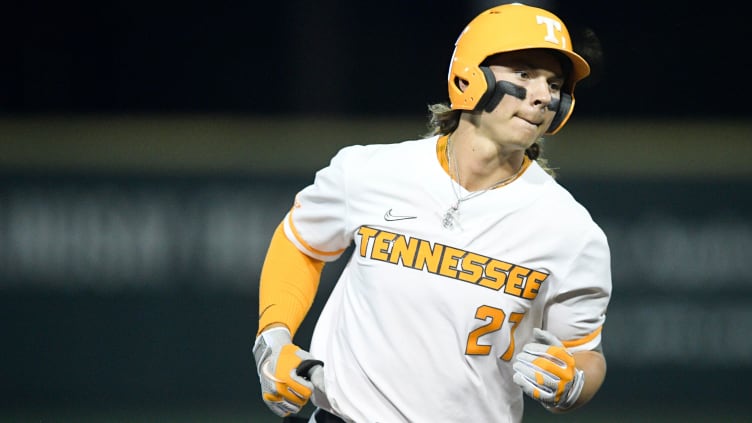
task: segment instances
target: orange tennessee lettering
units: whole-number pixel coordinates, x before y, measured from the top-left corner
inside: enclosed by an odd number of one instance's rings
[[[523,267],[515,265],[509,272],[509,277],[505,286],[504,292],[511,295],[519,297],[522,295],[522,290],[524,282],[524,277],[529,274],[531,270]]]
[[[462,270],[458,275],[458,279],[472,283],[478,283],[483,276],[484,266],[490,259],[487,257],[470,252],[469,251],[462,261]]]
[[[365,226],[361,226],[358,230],[358,234],[362,236],[363,238],[360,246],[359,253],[361,257],[367,257],[367,250],[369,243],[370,239],[376,235],[379,231],[375,229]]]
[[[372,250],[371,257],[376,260],[383,261],[388,261],[389,257],[390,242],[397,236],[396,234],[382,231],[377,234],[374,239],[374,244]]]
[[[458,271],[457,267],[460,259],[462,258],[466,251],[447,246],[444,250],[443,257],[441,261],[441,266],[439,274],[455,279],[457,278]]]
[[[389,263],[398,264],[400,259],[405,267],[413,267],[415,260],[419,242],[417,238],[412,238],[407,242],[405,235],[399,235],[394,241],[389,259]]]
[[[512,266],[512,264],[493,259],[486,265],[486,277],[482,279],[479,283],[481,285],[491,289],[498,290],[506,283],[507,277],[506,273]]]
[[[417,238],[409,238],[405,235],[376,229],[361,225],[357,232],[360,237],[358,252],[362,257],[434,274],[457,280],[474,284],[510,295],[531,300],[536,297],[543,282],[548,278],[549,274],[544,272],[489,257],[454,247],[431,242]]]

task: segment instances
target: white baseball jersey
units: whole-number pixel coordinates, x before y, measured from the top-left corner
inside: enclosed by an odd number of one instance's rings
[[[598,346],[611,290],[610,253],[604,233],[575,199],[534,161],[512,184],[483,193],[461,203],[454,230],[441,225],[446,211],[468,192],[455,183],[441,166],[436,151],[438,136],[392,144],[345,147],[316,175],[314,183],[300,191],[285,221],[285,234],[303,253],[328,262],[336,259],[354,242],[353,252],[316,323],[311,344],[311,354],[325,362],[326,400],[314,397],[314,403],[352,422],[521,422],[523,407],[522,391],[513,381],[512,358],[531,339],[533,327],[543,327],[565,342],[573,352]]]

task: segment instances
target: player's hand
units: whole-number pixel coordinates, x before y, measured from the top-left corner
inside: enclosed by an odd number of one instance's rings
[[[290,332],[286,328],[276,327],[262,332],[257,338],[254,344],[253,352],[262,390],[262,398],[269,408],[280,417],[298,413],[311,397],[314,388],[323,390],[323,363],[314,359],[312,355],[292,343]],[[301,371],[298,375],[299,366]]]
[[[565,410],[571,407],[580,395],[584,382],[584,372],[575,367],[575,361],[573,356],[553,334],[535,327],[534,332],[535,342],[525,345],[522,350],[516,357],[513,367],[515,371],[513,378],[514,382],[520,386],[525,394],[538,401],[547,407],[561,410]]]

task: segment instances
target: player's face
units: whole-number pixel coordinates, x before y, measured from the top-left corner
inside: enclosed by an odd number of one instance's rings
[[[528,147],[544,134],[554,119],[555,112],[547,107],[552,103],[558,103],[564,81],[561,63],[555,53],[544,50],[526,50],[496,55],[490,58],[487,63],[494,74],[497,81],[506,81],[524,89],[525,98],[518,98],[512,95],[504,95],[498,105],[489,112],[483,112],[482,122],[490,137],[509,146],[514,146],[524,149]]]

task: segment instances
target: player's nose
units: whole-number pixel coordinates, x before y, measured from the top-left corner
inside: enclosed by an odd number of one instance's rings
[[[530,81],[528,88],[528,96],[533,105],[540,107],[544,110],[550,104],[553,98],[548,81],[544,78],[536,78]]]

